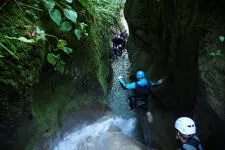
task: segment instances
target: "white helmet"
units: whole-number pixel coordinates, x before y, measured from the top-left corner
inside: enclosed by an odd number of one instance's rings
[[[180,132],[185,135],[191,135],[196,133],[196,128],[195,124],[193,120],[187,117],[182,117],[178,118],[175,122],[175,128]]]

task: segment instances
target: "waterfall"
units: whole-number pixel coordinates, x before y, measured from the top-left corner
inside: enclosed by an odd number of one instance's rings
[[[65,132],[59,131],[52,141],[50,145],[50,150],[103,150],[110,149],[110,145],[111,141],[112,137],[119,134],[123,137],[128,137],[131,139],[135,139],[136,135],[135,130],[137,122],[133,112],[128,109],[127,96],[127,91],[124,91],[120,86],[117,80],[117,76],[121,75],[128,79],[128,75],[130,64],[128,57],[128,53],[125,52],[122,56],[115,59],[112,63],[112,67],[114,71],[114,75],[112,88],[108,96],[109,104],[112,110],[112,114],[103,117],[92,123],[85,123],[77,125],[71,130]]]
[[[120,117],[106,116],[93,123],[88,125],[84,123],[84,124],[80,126],[73,129],[74,130],[67,133],[64,133],[64,135],[60,135],[60,133],[57,134],[54,141],[51,145],[50,149],[55,150],[103,150],[107,149],[105,143],[105,142],[112,134],[116,134],[121,133],[129,137],[132,137],[132,132],[136,123],[134,119],[124,119]],[[114,128],[114,132],[111,132],[112,128]]]

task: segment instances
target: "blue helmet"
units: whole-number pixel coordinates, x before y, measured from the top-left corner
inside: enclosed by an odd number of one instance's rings
[[[145,76],[145,75],[143,71],[138,71],[136,74],[136,78],[138,79],[146,77]]]

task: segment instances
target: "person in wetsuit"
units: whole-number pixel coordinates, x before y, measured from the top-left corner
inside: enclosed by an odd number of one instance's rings
[[[195,123],[191,118],[185,117],[179,117],[175,122],[175,127],[177,130],[177,134],[176,138],[178,139],[179,145],[179,146],[178,150],[203,150],[202,146],[199,139],[196,135],[196,128]]]
[[[160,85],[163,81],[163,79],[161,79],[156,82],[148,81],[145,77],[145,73],[142,71],[138,71],[136,74],[137,81],[132,83],[128,84],[125,83],[122,76],[120,76],[119,75],[118,80],[122,88],[126,90],[130,90],[133,92],[132,94],[128,96],[128,102],[130,110],[133,111],[136,106],[138,106],[144,110],[148,113],[148,103],[147,98],[149,94],[151,91],[151,87],[158,85]]]
[[[112,39],[113,45],[113,47],[117,47],[117,48],[121,47],[123,51],[124,49],[125,51],[125,45],[126,39],[128,35],[127,33],[121,33],[120,35],[118,34],[114,34],[114,38]]]

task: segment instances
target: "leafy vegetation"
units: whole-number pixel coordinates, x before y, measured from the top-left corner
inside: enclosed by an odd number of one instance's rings
[[[37,47],[41,46],[43,43],[39,41],[47,41],[49,45],[48,51],[44,50],[48,53],[47,56],[47,61],[54,66],[55,70],[57,70],[62,73],[64,72],[65,64],[61,56],[62,55],[60,51],[70,54],[73,50],[66,44],[59,46],[61,42],[66,43],[66,41],[60,38],[53,35],[46,34],[45,31],[38,26],[38,14],[40,11],[43,12],[40,2],[34,0],[34,1],[29,4],[25,4],[19,1],[17,4],[17,8],[22,9],[18,12],[20,13],[16,12],[12,15],[20,16],[21,20],[16,19],[20,22],[15,27],[10,26],[14,20],[8,21],[4,26],[4,23],[7,19],[4,17],[1,18],[4,28],[1,32],[0,37],[0,46],[1,50],[0,55],[1,61],[7,58],[9,54],[17,60],[21,61],[17,47],[13,44],[15,43],[21,42],[28,43],[23,45],[25,47],[22,49],[26,49],[27,44],[28,44],[32,47],[36,46]],[[80,40],[83,36],[86,37],[88,36],[87,29],[87,24],[83,22],[78,22],[79,15],[78,14],[72,7],[73,0],[62,1],[60,0],[41,0],[42,4],[44,5],[48,12],[49,16],[56,25],[59,26],[59,31],[64,32],[68,32],[72,30],[78,40]],[[105,29],[99,31],[106,31],[114,22],[119,9],[118,5],[120,1],[108,0],[80,0],[79,3],[85,8],[79,11],[80,15],[87,14],[87,12],[92,16],[95,22],[99,25],[101,29]],[[16,28],[19,27],[25,27],[21,32],[13,30],[13,34],[9,33],[10,28]],[[48,38],[53,38],[56,40],[57,46],[54,46],[55,42],[51,42]],[[3,83],[10,84],[4,79],[0,79]],[[11,15],[16,9],[11,7]],[[12,83],[10,80],[11,84],[15,86],[16,82]],[[34,19],[27,19],[26,15],[27,16]],[[9,50],[12,46],[13,50]],[[23,25],[20,23],[24,21]],[[42,54],[41,57],[45,57]],[[39,64],[43,64],[43,62]]]
[[[33,33],[34,28],[31,24],[30,20],[28,20],[23,12],[19,10],[15,7],[9,7],[7,11],[1,10],[0,23],[1,21],[0,36],[0,66],[1,70],[0,75],[0,82],[13,87],[17,89],[22,86],[30,86],[39,81],[39,73],[44,62],[45,54],[45,46],[42,44],[37,44],[30,33]]]
[[[69,5],[73,2],[72,0],[64,2],[63,1],[53,0],[41,0],[48,11],[50,17],[55,24],[59,26],[59,30],[64,32],[68,32],[72,30],[74,25],[72,24],[76,24],[74,31],[74,33],[77,39],[80,40],[82,36],[88,37],[87,28],[86,30],[87,26],[84,22],[78,23],[77,20],[79,16],[78,17],[78,13]],[[86,9],[91,16],[92,15],[97,24],[101,26],[99,28],[107,30],[109,26],[110,26],[115,23],[115,19],[119,9],[118,5],[119,1],[107,0],[91,0],[93,1],[85,0],[80,0],[79,2],[86,8],[81,11],[81,14],[86,12]],[[61,59],[60,54],[55,54],[51,52],[52,53],[49,53],[47,58],[48,62],[55,66],[55,69],[61,72],[62,73],[64,72],[64,68],[65,62]],[[72,49],[68,47],[65,47],[60,49],[64,51],[64,52],[68,54],[72,52]],[[61,21],[64,20],[63,22]]]
[[[48,11],[50,18],[59,26],[61,31],[66,32],[71,31],[72,27],[73,29],[73,24],[77,25],[77,28],[74,29],[74,33],[75,33],[76,37],[80,37],[82,34],[86,36],[87,36],[86,30],[84,30],[84,27],[87,27],[87,25],[83,23],[77,23],[78,13],[70,6],[73,1],[71,0],[67,0],[66,2],[58,0],[41,0]],[[79,33],[75,31],[76,31],[79,30]],[[76,38],[79,40],[80,40],[80,38]],[[63,19],[63,23],[62,21]],[[84,25],[86,26],[83,26]]]
[[[0,120],[14,122],[21,119],[25,115],[24,110],[25,106],[32,104],[32,112],[38,124],[38,131],[47,136],[56,131],[65,113],[74,106],[90,104],[93,98],[95,102],[102,100],[99,96],[97,99],[96,92],[91,94],[89,93],[84,96],[86,85],[90,91],[90,86],[85,83],[92,81],[91,88],[95,89],[99,88],[98,96],[102,94],[101,87],[106,95],[108,85],[107,80],[109,67],[108,56],[109,52],[107,48],[109,33],[108,28],[115,23],[114,19],[118,13],[119,1],[109,0],[81,0],[77,1],[71,0],[36,0],[24,1],[16,0],[15,2],[9,3],[0,9],[1,14],[0,19],[0,86],[0,100],[1,112]],[[65,75],[55,74],[60,77],[55,80],[59,80],[68,74],[72,74],[74,78],[85,79],[78,82],[82,83],[75,82],[81,87],[76,88],[76,100],[72,99],[74,92],[74,86],[68,78],[70,86],[58,84],[53,93],[46,91],[46,85],[41,85],[42,87],[37,99],[33,98],[31,92],[28,98],[26,91],[31,90],[32,85],[38,86],[40,74],[43,68],[48,71],[52,68]],[[70,66],[74,66],[74,72],[68,72]],[[15,90],[18,95],[11,94],[11,87]],[[47,98],[39,97],[41,93],[47,94]],[[47,86],[49,81],[46,75]],[[84,74],[79,75],[80,71]]]
[[[73,26],[74,25],[72,24],[77,25],[78,29],[74,29],[75,36],[76,36],[79,41],[83,33],[87,38],[87,34],[85,29],[84,29],[87,25],[83,23],[77,23],[77,19],[78,15],[77,13],[70,5],[72,2],[72,0],[64,2],[63,1],[51,0],[42,0],[42,2],[47,10],[52,21],[58,26],[59,26],[59,30],[63,32],[68,32],[72,30]],[[47,58],[48,62],[54,66],[55,70],[58,70],[60,73],[64,73],[65,67],[65,63],[62,58],[60,50],[61,51],[67,54],[71,54],[73,50],[69,47],[68,46],[67,41],[58,38],[54,36],[50,36],[55,38],[57,41],[57,47],[52,48],[47,55]],[[81,25],[85,25],[84,27]]]

